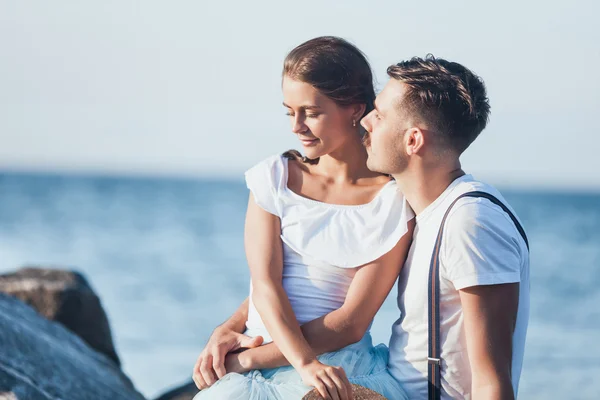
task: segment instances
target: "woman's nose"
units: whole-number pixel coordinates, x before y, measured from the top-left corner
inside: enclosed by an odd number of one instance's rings
[[[292,129],[293,133],[297,133],[296,134],[305,132],[307,130],[307,126],[304,124],[304,120],[299,116],[295,116],[293,120],[292,125]]]

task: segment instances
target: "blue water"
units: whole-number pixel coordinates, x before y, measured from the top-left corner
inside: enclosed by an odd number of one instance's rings
[[[75,268],[83,272],[100,296],[110,319],[117,348],[127,373],[141,392],[150,397],[189,378],[196,358],[213,328],[231,314],[247,294],[249,278],[243,250],[243,228],[247,191],[243,182],[159,179],[108,178],[0,173],[0,273],[26,265],[37,265]],[[581,399],[598,397],[600,390],[594,383],[600,372],[600,194],[532,193],[505,191],[505,195],[523,221],[531,242],[532,307],[525,361],[519,397],[523,399]],[[376,318],[373,332],[374,340],[387,343],[391,324],[398,316],[393,291]]]

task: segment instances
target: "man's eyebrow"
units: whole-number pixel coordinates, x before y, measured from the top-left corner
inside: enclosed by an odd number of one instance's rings
[[[303,105],[305,106],[301,106],[300,109],[307,110],[313,110],[320,109],[322,108],[316,105]],[[285,103],[285,102],[283,102],[283,106],[288,108],[292,108]]]
[[[373,104],[375,110],[379,113],[381,114],[381,110],[377,107],[377,104],[375,100]]]

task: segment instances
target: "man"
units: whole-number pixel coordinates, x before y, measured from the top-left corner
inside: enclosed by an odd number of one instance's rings
[[[415,58],[388,68],[391,79],[376,100],[376,108],[360,122],[368,132],[365,139],[369,169],[393,175],[417,216],[417,225],[408,257],[400,275],[398,288],[401,317],[394,325],[390,346],[389,370],[405,389],[411,399],[427,398],[428,392],[428,369],[431,362],[441,364],[441,398],[510,399],[516,396],[522,364],[529,309],[529,258],[527,244],[508,214],[499,206],[485,198],[460,198],[447,216],[439,248],[439,315],[441,356],[428,361],[429,332],[428,289],[430,265],[442,219],[452,203],[463,193],[477,191],[489,193],[507,204],[494,188],[476,180],[461,170],[459,157],[483,130],[488,120],[489,106],[483,82],[461,65],[429,57],[425,59]],[[208,387],[227,372],[241,369],[238,358],[225,355],[239,348],[260,346],[261,338],[250,339],[242,334],[247,316],[247,300],[227,322],[216,329],[196,364],[194,378],[199,387]],[[276,347],[271,343],[265,351],[264,368],[285,365],[286,361]],[[322,324],[303,331],[309,343],[317,342],[322,330],[337,329]]]
[[[486,126],[490,109],[483,82],[469,70],[459,64],[429,56],[425,59],[415,58],[387,68],[390,80],[376,100],[376,108],[360,122],[367,130],[368,169],[390,174],[395,178],[416,215],[417,222],[409,255],[400,275],[398,288],[401,317],[393,326],[390,348],[389,368],[393,376],[402,383],[410,398],[426,398],[428,391],[427,379],[429,364],[441,363],[441,398],[511,399],[516,396],[522,365],[529,310],[529,254],[526,239],[508,213],[487,198],[467,197],[459,199],[448,214],[439,247],[439,313],[441,357],[428,361],[428,304],[430,263],[444,214],[461,194],[474,191],[489,193],[506,205],[505,201],[494,188],[462,172],[459,157]]]

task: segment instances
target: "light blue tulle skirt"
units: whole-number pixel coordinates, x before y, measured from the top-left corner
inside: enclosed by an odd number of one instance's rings
[[[291,366],[271,369],[253,370],[245,374],[229,373],[211,387],[200,392],[195,396],[193,400],[205,400],[209,399],[222,400],[299,400],[313,388],[303,384],[300,376]],[[335,352],[326,353],[318,357],[319,361],[325,364],[335,366],[341,366],[351,382],[366,387],[379,393],[390,400],[404,400],[408,398],[401,386],[390,374],[387,369],[387,364],[389,355],[388,348],[384,345],[373,346],[371,337],[368,333],[362,340]]]

